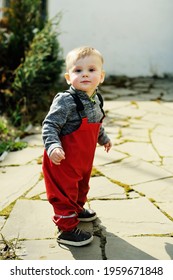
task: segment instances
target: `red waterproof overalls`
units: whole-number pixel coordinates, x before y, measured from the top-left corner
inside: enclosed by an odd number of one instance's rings
[[[48,158],[46,151],[44,152],[43,163],[43,170],[47,194],[48,200],[52,205],[55,213],[53,219],[54,223],[58,226],[58,228],[64,231],[69,231],[75,228],[79,222],[77,217],[79,212],[81,212],[87,199],[87,194],[89,190],[89,183],[95,151],[98,139],[98,135],[101,123],[89,123],[87,118],[83,116],[81,126],[75,131],[70,134],[61,137],[62,146],[65,153],[65,160],[62,160],[60,165],[56,165]]]

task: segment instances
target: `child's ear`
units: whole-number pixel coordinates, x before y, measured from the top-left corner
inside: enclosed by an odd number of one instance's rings
[[[68,85],[70,85],[71,84],[70,79],[69,73],[65,73],[64,76]]]
[[[106,71],[102,70],[100,81],[100,83],[103,83],[105,78],[105,72]]]

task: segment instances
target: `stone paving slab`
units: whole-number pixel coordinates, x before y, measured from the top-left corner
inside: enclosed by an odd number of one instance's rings
[[[141,94],[143,93],[137,94],[136,92],[136,95],[130,96],[126,96],[118,97],[118,101],[126,102],[127,100],[133,102],[135,101],[136,103],[136,101],[139,102],[147,101],[151,98],[145,93]],[[158,93],[156,97],[153,98],[156,99],[160,96],[159,95]]]
[[[131,190],[131,191],[127,193],[129,194],[127,194],[129,199],[136,198],[138,198],[142,196],[140,194],[136,192]]]
[[[28,165],[20,166],[20,168],[16,166],[12,167],[5,167],[1,173],[0,174],[0,183],[1,181],[0,190],[1,195],[0,198],[0,210],[4,209],[6,207],[22,195],[37,183],[40,177],[41,167],[41,165],[35,164],[32,164]],[[1,168],[0,171],[2,171]]]
[[[121,162],[118,162],[114,164],[111,164],[103,166],[96,166],[96,169],[102,173],[105,176],[116,181],[122,182],[123,184],[132,185],[133,185],[145,182],[157,180],[163,178],[167,178],[171,176],[171,173],[167,172],[167,171],[160,167],[155,166],[152,164],[139,159],[134,157],[130,157],[130,158],[122,160]]]
[[[11,166],[20,165],[24,165],[34,160],[36,160],[43,155],[43,147],[28,147],[24,149],[19,151],[14,152],[10,152],[6,157],[4,161],[0,163],[0,166]]]
[[[169,202],[169,201],[167,202],[160,202],[162,203],[156,202],[155,204],[163,211],[167,214],[170,215],[168,216],[172,218],[173,221],[173,201]]]
[[[143,117],[143,120],[150,122],[156,125],[160,125],[159,124],[164,126],[166,123],[167,127],[169,124],[171,127],[172,123],[172,115],[158,114],[157,115],[153,113],[147,113],[149,114],[145,114],[147,115]]]
[[[146,234],[165,234],[173,232],[173,223],[150,202],[145,198],[141,197],[141,198],[125,200],[120,200],[92,201],[90,202],[91,208],[95,210],[102,226],[104,227],[108,235],[112,234],[124,236],[128,236]]]
[[[166,136],[165,137],[164,132],[163,130],[163,135],[158,134],[160,133],[154,132],[152,134],[152,141],[154,145],[158,152],[159,152],[160,156],[165,157],[173,157],[173,149],[171,149],[169,148],[173,146],[173,138],[170,134],[170,136]]]
[[[173,238],[169,237],[125,237],[121,238],[123,237],[114,236],[113,234],[107,237],[106,254],[108,260],[162,260],[173,260]]]
[[[29,146],[43,146],[43,144],[42,135],[40,134],[33,134],[35,135],[30,135],[23,138],[22,141],[23,141],[27,142]]]
[[[110,85],[106,86],[107,85],[103,85],[102,87],[103,95],[104,93],[107,97],[107,94],[111,94],[109,93],[113,94],[109,96],[113,96],[112,95],[114,96],[119,97],[126,95],[124,96],[134,95],[137,93],[135,92],[137,91],[126,88],[118,88],[118,89],[114,86]]]
[[[121,128],[121,141],[144,142],[149,142],[149,131],[148,126],[147,128],[145,123],[143,128],[143,124],[141,124],[139,128],[139,122],[138,125],[132,123],[130,126],[131,127],[126,127],[125,129]]]
[[[50,204],[46,201],[34,200],[21,200],[23,199],[17,201],[3,229],[2,228],[2,233],[6,238],[8,240],[15,238],[20,239],[32,239],[55,238],[57,233],[56,228],[51,219],[52,215],[52,208]]]
[[[146,161],[160,161],[160,158],[153,147],[150,143],[141,143],[133,142],[129,142],[127,143],[126,143],[116,146],[116,149],[121,152],[134,156],[135,156],[142,159]]]
[[[116,100],[116,102],[112,102],[112,101],[113,100],[104,102],[104,109],[106,113],[106,119],[107,117],[107,110],[110,113],[116,113],[116,110],[121,108],[128,107],[130,103],[128,100],[124,101],[122,101]]]
[[[5,216],[0,216],[0,231],[4,225],[5,221]]]
[[[134,136],[136,136],[137,131],[138,133],[138,135],[140,131],[142,136],[144,133],[144,132],[148,131],[148,132],[155,127],[155,124],[151,123],[153,122],[148,123],[148,122],[142,119],[131,119],[130,118],[128,127],[125,127],[123,133],[129,129],[129,130],[133,136],[134,131],[135,132]]]
[[[173,202],[173,178],[165,178],[167,179],[158,180],[150,182],[145,182],[147,183],[140,184],[133,186],[133,189],[143,194],[149,198],[151,198],[158,202]]]
[[[152,113],[154,115],[155,113],[155,116],[159,116],[159,120],[162,114],[167,115],[173,115],[173,113],[170,106],[166,106],[164,105],[168,103],[162,103],[161,101],[161,103],[153,101],[140,101],[141,102],[138,102],[139,107],[143,110],[148,114],[148,113]],[[153,119],[154,124],[156,120],[157,119]]]
[[[109,163],[118,161],[123,159],[127,157],[128,156],[118,151],[116,151],[113,149],[110,151],[112,152],[106,153],[103,147],[97,147],[94,160],[93,165],[104,165]]]
[[[39,194],[40,199],[43,200],[47,200],[47,194],[45,193],[41,194]]]
[[[20,248],[21,249],[17,250],[17,254],[21,259],[26,260],[102,260],[100,245],[100,241],[98,237],[94,236],[92,243],[85,246],[81,248],[74,247],[70,246],[58,245],[56,241],[56,239],[44,240],[27,240],[19,243]]]
[[[126,198],[126,194],[123,188],[113,183],[105,177],[103,176],[99,176],[97,177],[91,177],[90,182],[90,189],[88,194],[88,198],[89,200],[94,199],[105,199],[112,198],[116,199],[119,198],[123,199]]]
[[[169,172],[171,172],[173,175],[173,157],[164,157],[163,160],[163,168]]]
[[[26,127],[25,132],[30,136],[31,135],[40,134],[41,136],[42,129],[41,125],[37,125],[33,126],[32,124],[29,124],[27,128]]]
[[[114,136],[114,139],[117,134],[118,136],[119,131],[119,127],[118,126],[114,126],[110,124],[109,123],[109,127],[106,123],[106,129],[105,127],[106,132],[109,136],[113,138]],[[100,147],[100,145],[97,146]]]
[[[44,179],[41,180],[27,193],[25,197],[27,198],[31,198],[37,196],[46,192],[44,181]]]
[[[155,134],[164,135],[165,137],[168,136],[166,137],[171,137],[172,139],[173,135],[173,128],[169,126],[166,126],[166,123],[163,127],[163,125],[157,125],[159,126],[155,127],[154,132]]]
[[[135,118],[140,118],[144,117],[146,113],[145,110],[143,110],[139,108],[137,107],[139,106],[134,106],[131,102],[128,107],[128,109],[124,107],[116,110],[116,114],[122,115],[126,117]]]

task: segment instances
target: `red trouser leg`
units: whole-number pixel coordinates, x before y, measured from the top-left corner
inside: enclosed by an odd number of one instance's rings
[[[89,170],[85,175],[81,181],[79,181],[78,186],[79,186],[78,189],[78,198],[77,202],[81,207],[82,209],[87,200],[87,196],[89,189],[89,183],[91,172],[91,170]]]
[[[43,166],[43,170],[46,189],[48,201],[52,204],[54,210],[55,216],[54,214],[53,220],[60,229],[64,231],[69,231],[76,227],[79,222],[77,218],[77,213],[83,209],[77,204],[78,196],[78,185],[77,174],[75,177],[73,171],[73,177],[69,170],[67,171],[65,167],[65,161],[60,165],[56,165],[52,163],[44,151]]]

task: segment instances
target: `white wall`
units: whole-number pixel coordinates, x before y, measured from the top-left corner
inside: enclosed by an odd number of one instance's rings
[[[3,6],[3,0],[0,0],[0,8],[4,7]],[[0,11],[0,19],[2,16],[2,11]]]
[[[160,75],[167,73],[173,73],[173,0],[86,0],[48,0],[49,17],[51,18],[60,10],[63,14],[60,26],[61,34],[59,38],[60,43],[64,51],[64,55],[73,48],[82,45],[91,45],[97,48],[102,52],[105,59],[105,69],[108,74],[118,75],[122,74],[130,76],[149,75],[155,74]]]

